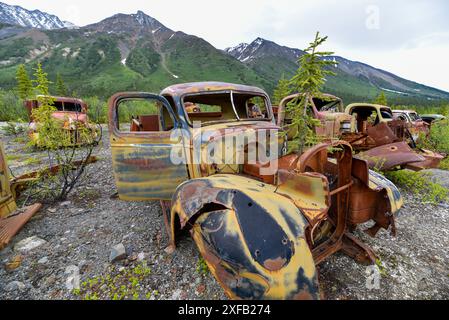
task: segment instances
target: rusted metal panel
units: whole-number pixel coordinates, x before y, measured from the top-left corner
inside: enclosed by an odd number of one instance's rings
[[[10,185],[9,169],[6,162],[5,155],[2,142],[0,140],[0,250],[4,248],[17,233],[41,207],[41,204],[36,204],[21,210],[17,210],[17,206],[15,201],[14,192]]]
[[[185,154],[184,146],[172,140],[171,131],[145,132],[123,132],[118,129],[118,104],[122,98],[136,98],[161,99],[160,102],[169,104],[163,98],[155,95],[135,93],[118,93],[109,100],[109,130],[111,145],[114,176],[120,199],[132,201],[165,200],[170,200],[177,186],[188,179],[187,168],[185,164],[173,165],[171,157],[172,153]]]
[[[20,230],[33,216],[35,214],[41,209],[42,205],[38,203],[26,208],[22,209],[20,213],[16,213],[6,218],[0,218],[0,250],[2,250]]]
[[[17,207],[15,201],[10,185],[10,180],[9,169],[7,165],[3,145],[0,139],[0,218],[5,217],[15,211]]]
[[[406,166],[406,168],[416,171],[425,170],[423,169],[439,168],[441,161],[446,157],[440,154],[429,150],[421,149],[419,154],[425,159],[424,161],[408,163]]]
[[[370,168],[375,168],[379,170],[386,171],[393,169],[397,167],[401,167],[410,163],[425,161],[424,157],[418,154],[411,149],[406,142],[396,142],[398,143],[389,144],[378,147],[372,149],[358,154],[357,157],[368,161]]]
[[[165,89],[161,92],[161,95],[166,96],[166,95],[179,97],[184,95],[198,93],[202,92],[206,93],[208,92],[231,91],[248,92],[267,96],[267,94],[262,90],[256,87],[236,84],[227,83],[223,82],[197,82],[193,83],[176,84]]]

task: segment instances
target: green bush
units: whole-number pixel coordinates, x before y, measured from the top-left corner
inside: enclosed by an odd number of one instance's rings
[[[449,154],[449,120],[445,120],[443,121],[437,122],[432,125],[430,135],[430,140],[434,145],[435,150],[439,152],[443,152],[444,153]]]
[[[438,203],[449,200],[449,189],[446,188],[437,183],[431,182],[431,174],[427,173],[410,171],[411,170],[402,170],[389,172],[385,174],[388,179],[398,186],[403,188],[413,193],[417,197],[424,201],[434,203]]]
[[[23,122],[27,122],[29,118],[26,110],[21,99],[12,91],[0,91],[0,121],[8,121]]]
[[[25,133],[26,131],[26,127],[22,124],[18,124],[14,122],[8,122],[2,129],[3,133],[8,136],[17,136]]]
[[[99,99],[98,97],[94,96],[95,97],[84,98],[83,100],[87,103],[88,107],[88,112],[89,120],[96,123],[100,124],[109,122],[108,121],[108,107],[106,102]]]

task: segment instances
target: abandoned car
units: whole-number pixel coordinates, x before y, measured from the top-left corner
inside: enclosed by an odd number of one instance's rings
[[[358,103],[347,106],[344,114],[342,110],[344,109],[342,99],[325,93],[321,98],[316,97],[310,98],[308,112],[314,118],[320,120],[321,125],[315,128],[317,134],[325,141],[343,140],[349,143],[358,154],[358,157],[367,160],[371,169],[390,170],[398,168],[407,168],[415,170],[421,170],[427,168],[437,168],[443,156],[427,150],[416,149],[416,144],[406,122],[402,120],[395,119],[390,107],[365,103]],[[289,115],[286,111],[287,105],[296,99],[300,94],[294,94],[283,99],[278,108],[277,124],[288,132],[289,139],[293,139],[296,132],[290,125]]]
[[[73,144],[78,144],[83,143],[82,139],[75,132],[77,127],[81,125],[87,127],[95,134],[98,128],[94,125],[90,123],[87,113],[88,109],[88,105],[80,99],[65,97],[51,97],[52,101],[52,105],[57,109],[51,116],[61,122],[61,126],[69,132],[73,137]],[[39,108],[40,104],[38,98],[31,100],[26,100],[24,103],[30,119],[29,128],[29,136],[34,145],[39,145],[39,135],[37,132],[38,123],[33,118],[33,110]]]
[[[446,117],[442,115],[438,114],[423,114],[425,115],[421,115],[422,120],[425,122],[430,125],[434,123],[435,122],[441,121],[446,119]]]
[[[428,135],[430,131],[430,127],[428,123],[427,123],[420,117],[416,111],[412,110],[392,110],[395,119],[399,119],[405,121],[408,125],[408,129],[412,135],[412,136],[415,141],[419,140],[421,134]]]
[[[288,141],[285,133],[275,122],[269,96],[260,88],[225,83],[207,82],[175,85],[163,90],[160,95],[136,92],[118,93],[109,99],[109,120],[111,148],[115,181],[120,199],[128,201],[160,200],[165,224],[170,240],[167,252],[174,251],[180,231],[189,231],[213,275],[231,299],[321,299],[316,266],[340,250],[362,263],[373,263],[376,259],[375,253],[351,233],[360,224],[371,221],[367,233],[374,237],[381,228],[395,232],[394,214],[401,208],[403,201],[398,189],[384,177],[369,170],[367,162],[353,157],[351,146],[345,140],[319,144],[302,154],[287,154]]]

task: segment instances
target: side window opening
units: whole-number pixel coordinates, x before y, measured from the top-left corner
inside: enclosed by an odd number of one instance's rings
[[[326,111],[327,112],[342,112],[343,106],[340,100],[336,100],[332,98],[324,99],[317,98],[313,98],[313,104],[314,102],[316,109],[317,107],[317,111],[322,112]]]
[[[63,106],[63,110],[65,111],[74,112],[82,112],[82,108],[80,104],[76,103],[68,102],[64,102]]]
[[[171,119],[170,114],[165,106],[157,100],[141,99],[128,99],[119,102],[118,107],[118,129],[122,132],[152,132],[169,131],[173,129],[173,119]]]
[[[54,101],[53,106],[59,111],[64,111],[64,106],[62,102],[60,101]]]

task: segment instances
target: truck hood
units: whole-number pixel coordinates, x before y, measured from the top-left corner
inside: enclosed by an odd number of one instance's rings
[[[75,112],[59,111],[52,113],[52,117],[56,119],[64,121],[65,120],[69,120],[78,121],[84,123],[88,122],[87,121],[87,114],[83,113]]]

